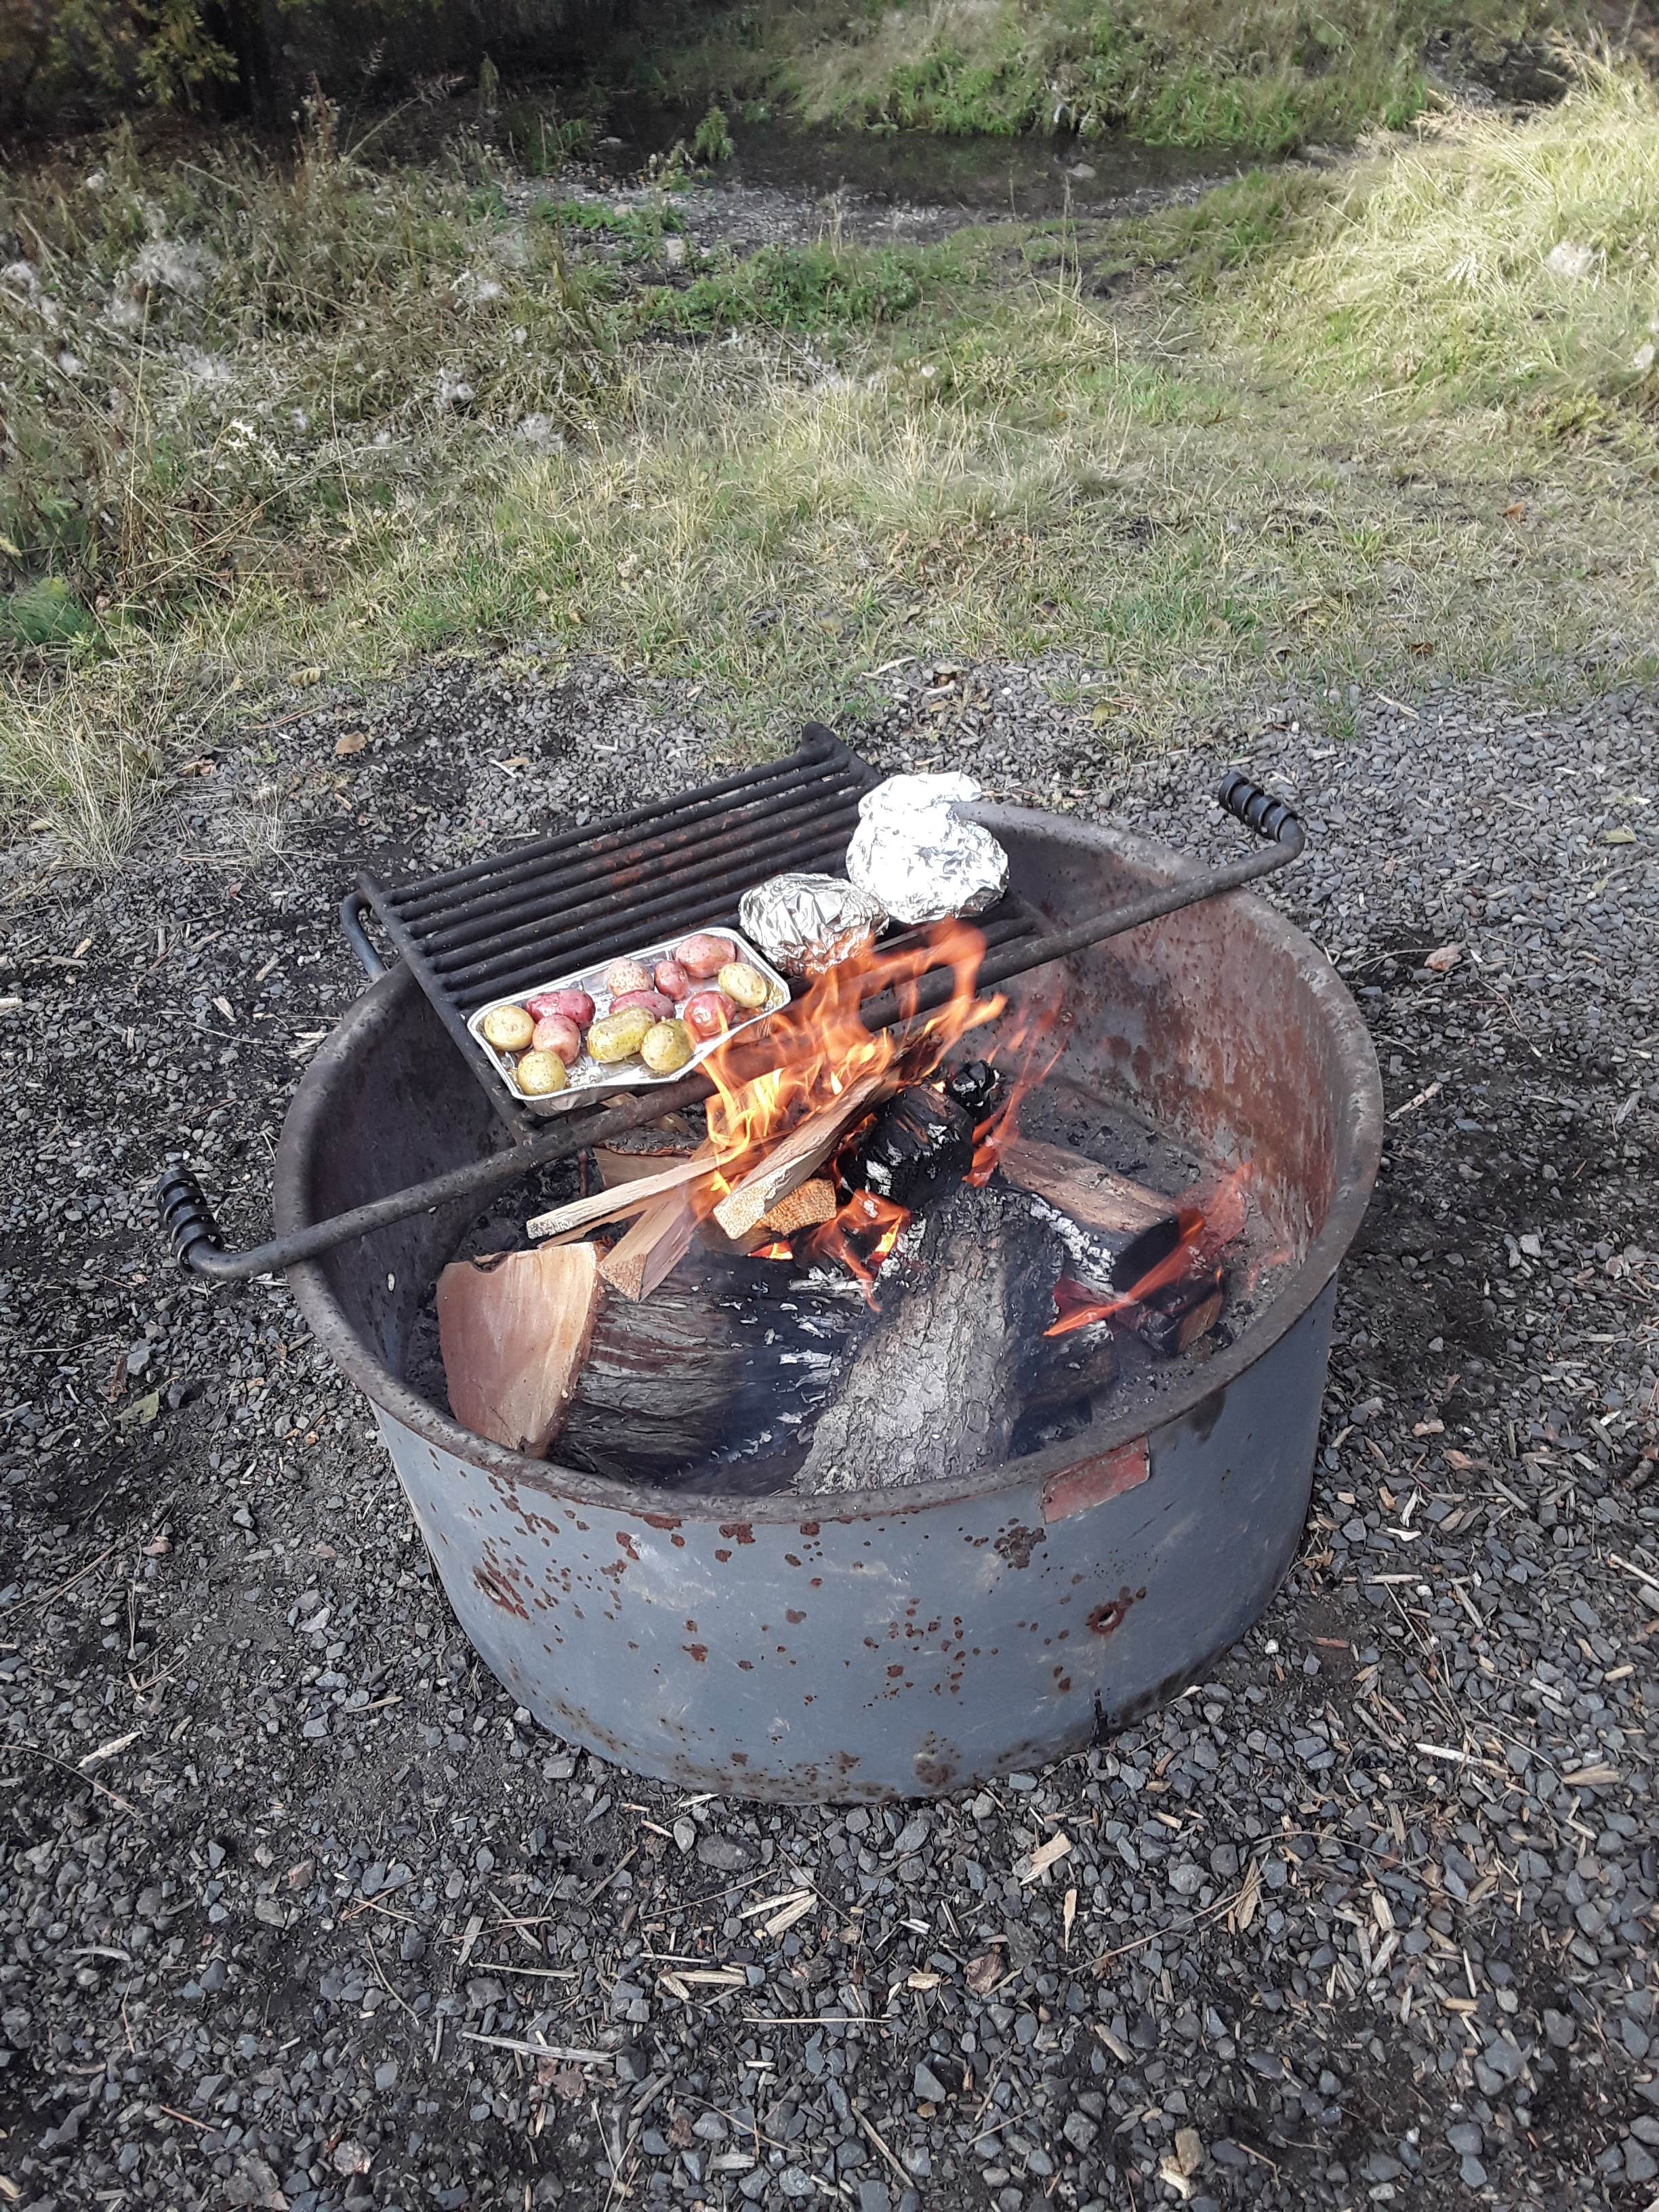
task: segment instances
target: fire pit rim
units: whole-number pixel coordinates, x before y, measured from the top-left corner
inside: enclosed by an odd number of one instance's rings
[[[1225,1349],[1191,1370],[1153,1407],[1128,1408],[1048,1451],[984,1468],[964,1478],[903,1487],[873,1486],[813,1499],[789,1492],[755,1496],[695,1492],[588,1474],[551,1460],[536,1460],[474,1435],[419,1395],[368,1352],[330,1288],[320,1261],[303,1261],[285,1272],[319,1345],[370,1401],[425,1442],[509,1482],[567,1502],[684,1518],[793,1522],[902,1514],[1019,1486],[1086,1458],[1096,1458],[1180,1421],[1226,1389],[1300,1320],[1335,1273],[1364,1215],[1380,1162],[1383,1125],[1380,1066],[1357,1006],[1319,946],[1265,899],[1234,891],[1225,903],[1297,959],[1332,1030],[1348,1099],[1338,1127],[1333,1204],[1302,1261],[1264,1311]],[[288,1110],[273,1168],[273,1211],[279,1234],[307,1225],[307,1176],[315,1146],[326,1139],[331,1075],[360,1052],[362,1032],[399,1018],[399,1000],[419,990],[414,975],[400,963],[360,995],[311,1060]],[[1078,842],[1099,844],[1156,883],[1169,882],[1194,866],[1188,855],[1116,824],[1085,823],[1036,809],[983,805],[974,811],[988,827],[1010,832],[1060,824]]]

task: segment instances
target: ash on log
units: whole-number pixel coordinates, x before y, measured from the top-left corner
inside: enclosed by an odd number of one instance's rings
[[[915,1240],[910,1252],[889,1262],[880,1279],[881,1312],[846,1372],[838,1396],[820,1413],[808,1455],[795,1478],[797,1490],[820,1492],[948,1479],[1004,1457],[1025,1400],[1064,1255],[1060,1238],[1034,1222],[1028,1202],[1013,1192],[962,1185],[907,1234]]]
[[[998,1078],[988,1062],[968,1061],[938,1085],[916,1083],[900,1090],[879,1113],[844,1165],[847,1180],[855,1188],[866,1188],[913,1212],[923,1209],[944,1188],[965,1177],[973,1165],[975,1130],[988,1113],[998,1090]]]

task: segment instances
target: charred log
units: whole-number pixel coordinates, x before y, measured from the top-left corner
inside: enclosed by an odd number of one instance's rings
[[[823,1492],[952,1479],[1004,1456],[1031,1383],[1036,1346],[1053,1315],[1053,1293],[1065,1254],[1059,1238],[1034,1222],[1028,1203],[1015,1192],[961,1187],[908,1232],[913,1249],[890,1263],[880,1279],[881,1310],[835,1400],[820,1415],[808,1455],[795,1479],[798,1490]]]

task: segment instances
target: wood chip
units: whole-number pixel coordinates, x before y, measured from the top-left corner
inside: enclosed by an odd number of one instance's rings
[[[1073,1848],[1071,1838],[1061,1830],[1018,1863],[1015,1869],[1016,1878],[1023,1886],[1038,1879],[1060,1860],[1070,1854]]]

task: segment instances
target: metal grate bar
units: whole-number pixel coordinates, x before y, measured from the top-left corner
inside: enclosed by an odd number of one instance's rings
[[[654,803],[591,825],[581,825],[392,890],[379,890],[377,899],[395,906],[404,917],[416,922],[484,879],[516,880],[548,860],[579,847],[586,853],[616,849],[631,830],[643,830],[653,823],[678,823],[688,808],[720,810],[718,804],[729,794],[750,793],[759,799],[822,779],[826,767],[837,773],[863,770],[866,787],[875,777],[822,726],[809,726],[802,748],[787,759],[744,770],[673,799]]]
[[[548,881],[544,873],[533,884],[470,903],[464,915],[447,925],[422,931],[434,964],[447,972],[455,956],[482,939],[505,943],[510,932],[557,918],[561,926],[574,925],[597,908],[614,907],[639,889],[696,879],[732,854],[759,854],[761,839],[781,853],[790,843],[836,825],[844,845],[857,819],[858,787],[848,785],[805,795],[784,810],[746,812],[713,832],[693,827],[675,838],[629,849],[624,865],[599,862]]]
[[[627,890],[592,902],[571,914],[559,915],[554,925],[562,966],[568,970],[592,957],[580,948],[608,935],[621,919],[636,944],[663,933],[678,915],[690,923],[734,907],[740,892],[781,868],[822,866],[843,854],[856,812],[849,811],[818,826],[816,836],[806,826],[783,837],[756,841],[725,867],[686,872],[651,897],[631,896]],[[538,921],[495,935],[486,955],[466,957],[467,947],[455,953],[428,955],[434,969],[453,988],[471,988],[520,962],[531,946],[547,944],[551,933],[548,922]]]

